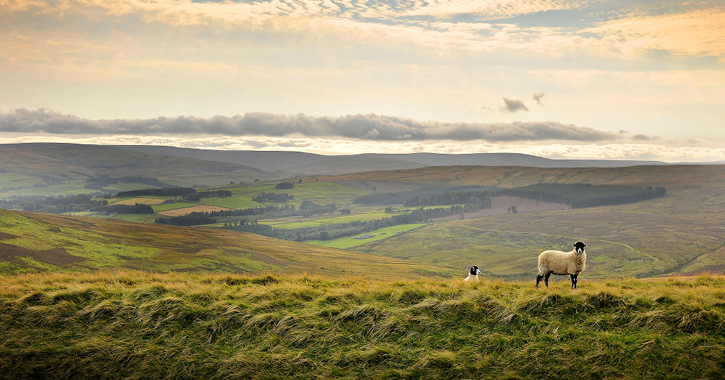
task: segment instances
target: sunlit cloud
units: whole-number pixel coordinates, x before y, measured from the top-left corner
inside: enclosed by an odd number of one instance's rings
[[[640,55],[648,51],[663,51],[675,54],[682,54],[702,56],[725,56],[725,7],[721,4],[706,10],[698,9],[683,13],[650,15],[644,14],[640,12],[629,14],[624,17],[608,21],[597,27],[582,30],[582,33],[592,33],[604,36],[615,36],[620,40],[615,44],[623,53]]]
[[[503,143],[564,141],[602,144],[614,141],[636,144],[624,151],[607,148],[612,157],[653,154],[676,157],[669,149],[654,150],[652,143],[673,140],[676,131],[686,130],[692,137],[712,141],[725,126],[725,105],[722,95],[725,79],[725,8],[720,1],[674,2],[613,2],[578,0],[510,0],[494,1],[448,0],[359,1],[297,0],[198,2],[185,0],[0,0],[0,110],[46,107],[62,111],[19,115],[16,110],[3,114],[3,133],[91,134],[157,136],[211,134],[222,138],[249,137],[250,150],[262,147],[266,138],[337,138],[358,143],[437,141]],[[323,148],[307,142],[288,146],[303,150]],[[428,145],[410,145],[410,151],[424,151]],[[198,116],[149,118],[153,114]],[[288,143],[277,142],[268,146],[286,149]],[[459,149],[458,145],[446,142],[443,149]],[[638,153],[639,146],[646,146],[649,153]],[[568,154],[557,147],[551,154]]]

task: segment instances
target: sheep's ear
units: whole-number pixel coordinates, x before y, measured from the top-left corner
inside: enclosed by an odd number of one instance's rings
[[[572,246],[575,247],[576,247],[576,243],[573,243]]]

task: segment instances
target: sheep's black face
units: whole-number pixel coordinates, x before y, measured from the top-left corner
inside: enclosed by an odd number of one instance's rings
[[[471,266],[470,268],[469,266],[469,273],[472,275],[476,275],[480,274],[480,270],[479,267],[475,266]]]
[[[575,250],[577,254],[579,254],[583,253],[586,246],[586,244],[582,242],[577,242],[573,244]]]

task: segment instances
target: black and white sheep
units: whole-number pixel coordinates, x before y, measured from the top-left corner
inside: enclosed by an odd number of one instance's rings
[[[548,282],[549,276],[553,273],[557,275],[570,275],[572,283],[572,289],[577,289],[577,276],[585,270],[586,258],[586,254],[585,250],[586,244],[582,242],[577,242],[573,244],[574,249],[569,252],[565,252],[552,250],[548,250],[541,253],[538,258],[538,267],[539,273],[536,280],[536,287],[537,289],[542,278],[543,278],[548,289]]]
[[[470,266],[467,268],[468,272],[468,276],[462,281],[479,281],[478,274],[480,274],[480,270],[479,267],[475,266]]]

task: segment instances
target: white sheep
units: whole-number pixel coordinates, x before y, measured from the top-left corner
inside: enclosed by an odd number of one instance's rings
[[[475,266],[470,266],[467,268],[468,272],[468,276],[462,280],[467,282],[472,281],[479,281],[478,273],[480,275],[480,271],[479,267]]]
[[[549,276],[553,273],[557,275],[570,275],[572,283],[572,290],[577,288],[577,275],[585,270],[586,258],[586,254],[585,250],[586,244],[582,242],[577,242],[573,244],[574,249],[570,252],[566,252],[550,250],[545,251],[540,254],[538,258],[538,267],[539,273],[536,280],[536,287],[537,289],[542,278],[544,278],[547,289]]]

